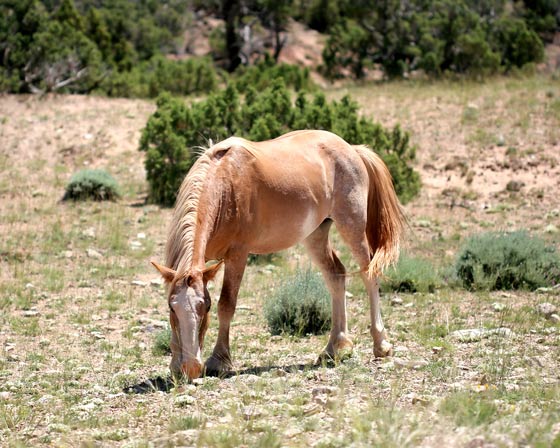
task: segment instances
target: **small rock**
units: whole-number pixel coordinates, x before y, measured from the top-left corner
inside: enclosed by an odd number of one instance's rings
[[[390,302],[392,306],[398,306],[403,304],[403,300],[398,296],[393,296]]]
[[[174,400],[174,404],[177,406],[181,407],[185,407],[194,404],[196,401],[195,397],[194,397],[190,395],[178,395]]]
[[[65,258],[69,259],[73,257],[73,252],[70,250],[68,250],[63,253],[63,254]]]
[[[130,242],[130,245],[131,249],[136,250],[142,248],[142,243],[138,241],[134,240]]]
[[[443,347],[439,346],[434,346],[433,348],[432,346],[432,351],[434,354],[438,354],[442,352],[443,351]]]
[[[135,286],[145,287],[148,286],[148,283],[140,280],[135,280],[131,281],[131,284]]]
[[[146,317],[142,316],[137,320],[141,323],[156,328],[163,328],[161,329],[167,328],[167,322],[153,319]]]
[[[94,227],[90,227],[86,229],[82,232],[82,236],[93,239],[96,237],[96,231]]]
[[[313,401],[318,404],[326,407],[328,402],[327,397],[324,395],[318,395],[313,398]]]
[[[312,403],[305,406],[304,405],[303,412],[305,416],[308,416],[313,415],[318,413],[321,412],[322,408],[317,404]]]
[[[159,277],[150,280],[150,285],[156,287],[157,287],[161,286],[164,282],[163,278]]]
[[[103,258],[103,255],[99,252],[94,249],[90,248],[89,247],[86,251],[86,255],[90,258],[100,259]]]
[[[312,390],[312,396],[314,397],[320,395],[334,395],[337,393],[337,389],[335,387],[327,386],[318,386]]]
[[[450,336],[456,339],[460,342],[476,342],[489,337],[493,335],[497,335],[505,337],[510,337],[515,334],[508,328],[500,327],[502,328],[490,329],[469,329],[457,330],[451,333]]]
[[[422,228],[431,228],[432,224],[429,220],[419,220],[417,221],[416,222],[416,226]]]
[[[503,311],[506,307],[506,305],[502,303],[498,302],[494,302],[492,305],[493,310],[497,312]]]
[[[512,180],[508,182],[506,186],[506,191],[514,192],[518,192],[522,189],[525,184],[523,182],[515,180]]]
[[[9,400],[12,396],[13,395],[12,392],[7,391],[4,391],[0,392],[0,400]]]
[[[429,404],[431,400],[427,397],[414,394],[410,394],[412,395],[411,399],[411,403],[414,405],[418,404],[425,405]]]
[[[536,308],[538,314],[540,314],[546,317],[546,318],[550,318],[551,315],[556,313],[556,306],[548,302],[545,302],[538,304]]]
[[[25,289],[34,289],[35,287],[32,283],[28,283],[25,285]]]
[[[173,390],[179,394],[189,393],[193,393],[196,389],[196,388],[197,387],[192,384],[183,384],[178,386]]]
[[[560,216],[560,210],[558,209],[554,209],[550,211],[545,215],[546,220],[547,219],[550,219],[555,218]]]
[[[262,412],[254,407],[255,406],[247,406],[243,409],[242,413],[244,420],[248,421],[259,417],[262,416]]]
[[[548,234],[555,234],[559,232],[559,231],[558,227],[553,224],[550,224],[545,227],[544,232]]]
[[[31,317],[36,316],[40,313],[38,311],[34,309],[30,309],[23,312],[23,316],[27,317]]]
[[[555,324],[556,324],[560,323],[560,316],[557,314],[551,314],[549,318],[549,320]]]
[[[393,362],[396,367],[399,367],[412,369],[416,370],[428,365],[428,362],[424,360],[420,359],[414,360],[408,360],[400,358],[393,358]]]
[[[146,234],[142,232],[141,232],[137,234],[137,238],[140,239],[144,239],[146,238]]]
[[[351,298],[355,296],[350,292],[348,291],[345,291],[345,297],[347,298]]]
[[[95,338],[99,340],[101,340],[105,339],[105,337],[102,332],[98,331],[93,331],[89,333]]]

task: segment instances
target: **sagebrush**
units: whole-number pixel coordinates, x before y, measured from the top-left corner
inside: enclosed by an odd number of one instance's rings
[[[423,259],[409,256],[406,254],[401,254],[398,262],[387,271],[382,283],[382,289],[400,292],[432,292],[443,284],[437,271],[431,263]]]
[[[107,171],[99,169],[85,169],[77,172],[72,176],[66,188],[63,200],[115,200],[120,197],[120,192],[119,187],[116,181]]]
[[[264,305],[264,314],[270,331],[273,335],[284,334],[299,336],[304,336],[308,334],[322,334],[330,329],[331,317],[331,311],[330,296],[320,275],[310,269],[298,271],[284,279],[281,283],[276,285],[273,294],[266,301]]]
[[[464,287],[471,289],[486,289],[490,290],[513,289],[532,289],[554,285],[560,283],[560,257],[553,246],[547,246],[543,240],[537,237],[532,237],[524,230],[514,232],[490,232],[472,236],[467,241],[460,251],[455,266],[456,275]]]

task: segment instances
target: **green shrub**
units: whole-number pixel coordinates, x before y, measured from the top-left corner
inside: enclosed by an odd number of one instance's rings
[[[330,330],[331,312],[330,297],[321,276],[311,270],[296,271],[296,273],[282,280],[280,284],[276,285],[272,297],[268,298],[264,305],[264,314],[270,330],[273,335],[285,333],[297,336],[303,336],[307,334],[320,334]]]
[[[437,272],[429,262],[423,259],[411,257],[401,253],[398,263],[387,271],[382,284],[383,289],[400,292],[432,292],[442,284],[441,280]]]
[[[212,94],[205,100],[188,106],[183,102],[168,95],[158,97],[156,112],[150,117],[142,134],[139,150],[147,152],[146,163],[147,178],[150,185],[150,201],[172,206],[182,180],[194,162],[196,154],[188,149],[206,146],[208,139],[219,141],[233,135],[244,137],[258,141],[274,138],[289,131],[299,129],[322,129],[334,132],[352,144],[366,144],[377,152],[386,162],[393,177],[397,193],[403,202],[410,200],[418,193],[420,186],[419,175],[411,168],[415,157],[415,148],[410,145],[408,133],[402,131],[398,125],[391,130],[386,130],[379,124],[359,116],[357,104],[347,96],[338,101],[328,102],[322,92],[310,96],[300,91],[293,105],[290,93],[285,86],[282,79],[277,79],[264,91],[258,92],[252,87],[248,87],[243,102],[234,86],[230,85],[226,89]]]
[[[171,330],[169,326],[165,329],[160,331],[155,334],[154,343],[152,349],[152,353],[156,356],[162,356],[166,355],[171,354],[170,342],[171,340]]]
[[[535,237],[530,237],[524,230],[510,233],[500,232],[491,232],[473,236],[465,244],[458,256],[455,266],[456,275],[465,287],[472,289],[486,289],[490,290],[511,289],[535,289],[539,287],[554,285],[560,282],[560,257],[553,247],[548,247],[543,240]]]
[[[476,394],[472,392],[454,392],[443,400],[438,408],[442,414],[453,418],[457,425],[474,427],[493,422],[499,416],[499,411],[492,398],[484,394]]]
[[[117,182],[109,173],[104,170],[96,169],[81,170],[74,174],[67,185],[63,200],[86,200],[90,199],[97,200],[116,200],[120,195],[119,188]]]
[[[271,86],[274,80],[282,78],[287,87],[290,87],[297,91],[304,90],[313,90],[314,85],[310,77],[310,72],[308,68],[303,68],[299,66],[282,63],[277,65],[272,58],[267,56],[264,60],[254,65],[248,66],[240,66],[234,73],[233,77],[235,86],[238,92],[246,92],[249,87],[261,91]]]
[[[156,97],[163,92],[167,92],[177,95],[184,95],[208,93],[216,89],[218,82],[217,73],[209,59],[203,58],[194,58],[186,60],[171,60],[160,56],[156,56],[148,61],[141,63],[130,71],[116,72],[104,80],[100,87],[100,91],[112,97]]]

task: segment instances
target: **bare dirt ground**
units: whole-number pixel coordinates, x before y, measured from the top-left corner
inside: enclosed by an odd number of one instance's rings
[[[164,293],[147,261],[161,258],[170,210],[143,204],[146,192],[143,157],[137,150],[140,131],[155,107],[151,102],[71,96],[3,96],[0,105],[0,446],[415,446],[557,446],[560,440],[560,327],[537,312],[537,305],[546,302],[560,308],[559,291],[474,293],[444,287],[434,293],[384,295],[383,314],[396,351],[393,359],[373,360],[363,288],[356,279],[349,279],[350,330],[356,343],[352,357],[336,367],[312,366],[326,337],[271,337],[261,312],[262,305],[293,267],[309,265],[299,248],[284,253],[277,265],[248,267],[231,336],[238,373],[227,379],[208,378],[171,388],[166,381],[169,357],[153,352],[157,334],[167,325]],[[560,247],[560,82],[545,76],[525,79],[495,79],[484,84],[424,83],[369,84],[329,90],[331,99],[350,93],[366,113],[387,126],[401,123],[418,147],[417,168],[424,184],[420,196],[405,207],[411,222],[406,251],[430,259],[439,270],[451,266],[458,248],[470,234],[486,230],[524,228]],[[86,167],[105,168],[117,178],[125,196],[117,203],[59,203],[66,183],[74,171]],[[468,343],[453,334],[454,330],[508,328],[508,332],[489,332]],[[214,320],[207,339],[207,354],[217,334]],[[349,259],[346,250],[338,245],[344,260]],[[218,296],[219,281],[211,294]]]

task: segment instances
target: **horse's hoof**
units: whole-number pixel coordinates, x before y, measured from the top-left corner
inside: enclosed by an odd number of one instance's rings
[[[204,375],[207,376],[222,377],[234,369],[231,361],[225,361],[221,360],[214,356],[210,356],[206,361],[204,367]]]
[[[316,366],[332,366],[336,365],[337,361],[337,359],[336,355],[326,352],[328,351],[324,351],[319,354],[314,364]]]
[[[380,345],[381,346],[374,346],[374,356],[377,358],[382,358],[392,356],[393,352],[393,348],[392,344],[385,340],[383,340]]]
[[[334,366],[348,359],[352,356],[352,345],[343,347],[334,354],[327,351],[324,351],[320,354],[315,362],[315,366]]]

